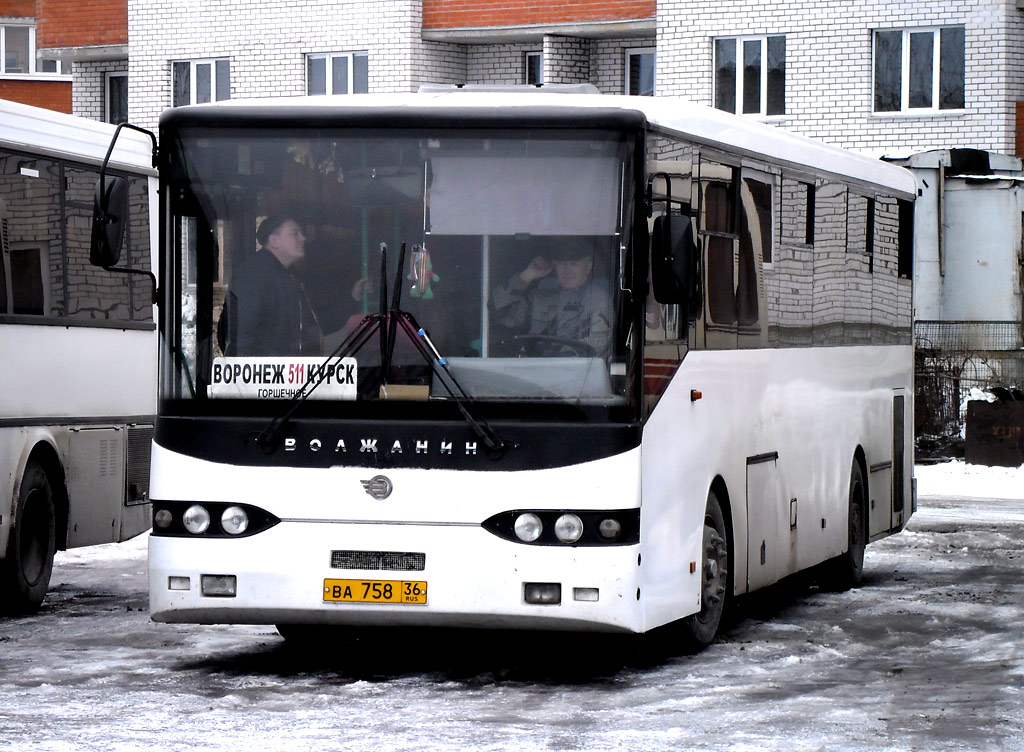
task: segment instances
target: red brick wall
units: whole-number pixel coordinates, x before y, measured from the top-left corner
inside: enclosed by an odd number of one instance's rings
[[[655,18],[657,5],[656,0],[583,0],[539,2],[535,0],[423,0],[423,28],[428,29],[437,29],[494,26],[510,26],[532,24],[548,24],[593,21],[610,21]]]
[[[0,16],[16,18],[23,17],[31,17],[35,15],[36,4],[36,0],[0,0]]]
[[[1024,101],[1017,101],[1016,105],[1015,130],[1015,152],[1016,156],[1024,157]]]
[[[53,48],[98,45],[127,45],[128,39],[127,0],[36,0],[37,33],[37,48]]]
[[[71,82],[51,81],[0,80],[0,98],[70,114],[72,113],[72,87]]]

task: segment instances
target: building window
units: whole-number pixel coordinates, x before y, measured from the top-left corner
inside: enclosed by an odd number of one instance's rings
[[[912,29],[876,30],[873,35],[874,57],[874,112],[920,112],[961,109],[965,108],[965,31],[963,27],[948,27],[939,29]]]
[[[114,124],[126,123],[128,119],[128,98],[127,73],[123,72],[105,74],[105,121]]]
[[[36,30],[34,26],[22,24],[0,25],[0,72],[4,75],[71,75],[71,61],[60,61],[53,59],[36,60]]]
[[[625,50],[625,76],[624,89],[625,93],[631,95],[654,96],[655,90],[656,57],[654,48],[640,48]]]
[[[543,59],[542,52],[526,52],[524,55],[524,74],[523,83],[530,85],[534,85],[543,83],[542,65]]]
[[[307,55],[307,94],[312,95],[362,93],[368,93],[368,53],[324,53]]]
[[[177,61],[172,63],[172,106],[206,103],[230,99],[230,64],[228,59],[207,59],[203,60]]]
[[[714,97],[715,108],[732,113],[771,116],[785,114],[785,70],[786,42],[784,36],[744,37],[717,38],[714,43],[715,91]]]

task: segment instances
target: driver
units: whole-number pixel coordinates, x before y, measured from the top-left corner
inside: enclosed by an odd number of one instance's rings
[[[595,356],[607,358],[611,349],[612,299],[606,283],[594,278],[594,250],[591,243],[567,237],[547,255],[537,255],[527,267],[492,292],[491,306],[499,324],[521,333],[546,336],[579,342],[588,346]]]

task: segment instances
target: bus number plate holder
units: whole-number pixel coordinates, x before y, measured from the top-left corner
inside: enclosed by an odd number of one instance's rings
[[[427,581],[394,581],[343,579],[325,579],[323,586],[323,600],[327,602],[407,605],[427,605]]]

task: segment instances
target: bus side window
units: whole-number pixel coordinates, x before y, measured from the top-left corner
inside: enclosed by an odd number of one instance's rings
[[[736,168],[711,162],[702,161],[700,166],[702,197],[702,231],[705,236],[706,250],[708,311],[711,322],[718,324],[736,324],[736,279],[734,259],[734,248],[736,236]]]

